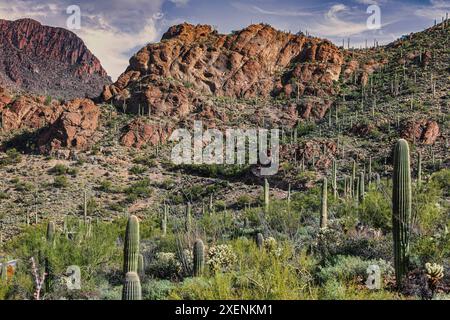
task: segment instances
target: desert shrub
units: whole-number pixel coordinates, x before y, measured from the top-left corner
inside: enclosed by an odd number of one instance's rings
[[[382,193],[374,190],[367,193],[363,204],[359,208],[359,218],[362,223],[368,226],[376,228],[380,228],[386,232],[390,232],[392,227],[392,212],[390,203]]]
[[[164,279],[177,279],[181,272],[181,264],[176,258],[175,253],[170,253],[160,252],[157,253],[152,262],[148,267],[148,272],[153,276],[157,278]]]
[[[142,294],[143,300],[166,300],[170,292],[175,288],[175,284],[167,280],[151,280],[142,284]]]
[[[67,177],[65,176],[56,176],[54,179],[53,186],[56,188],[67,188],[69,186],[69,182]]]
[[[18,182],[15,182],[15,186],[14,187],[16,191],[21,192],[29,192],[33,190],[34,188],[33,184],[29,182],[20,181],[16,181]]]
[[[63,164],[58,164],[49,170],[50,175],[51,174],[56,175],[63,175],[67,174],[72,176],[76,176],[78,172],[79,171],[75,168],[70,168],[66,166]]]
[[[6,151],[6,157],[2,158],[0,158],[0,166],[11,165],[17,164],[21,162],[22,161],[22,157],[20,153],[15,148],[11,148]]]
[[[365,280],[367,277],[367,270],[370,265],[378,265],[383,276],[391,276],[393,273],[393,268],[390,263],[383,260],[364,260],[358,257],[350,256],[336,256],[323,267],[319,267],[317,277],[322,284],[334,279],[340,281],[344,281],[348,282],[352,281]]]
[[[130,173],[131,173],[135,175],[140,175],[146,172],[147,170],[148,169],[144,167],[139,165],[135,165],[129,169]]]
[[[139,199],[145,198],[150,196],[152,193],[151,185],[150,180],[146,178],[142,180],[135,183],[129,187],[125,189],[125,193],[127,194],[127,201],[129,202],[133,202]]]

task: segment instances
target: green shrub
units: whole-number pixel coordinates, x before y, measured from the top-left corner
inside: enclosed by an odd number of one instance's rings
[[[54,179],[53,186],[56,188],[67,188],[69,186],[69,182],[67,177],[65,176],[56,176]]]

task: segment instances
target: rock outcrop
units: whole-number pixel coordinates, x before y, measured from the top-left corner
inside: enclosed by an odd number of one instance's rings
[[[39,135],[37,139],[37,144],[38,148],[41,153],[50,153],[63,148],[79,150],[85,150],[91,145],[90,140],[96,131],[100,114],[99,107],[94,104],[90,99],[76,99],[63,106],[64,110],[58,119],[52,124],[43,130]]]
[[[440,129],[438,124],[436,121],[423,119],[424,120],[415,120],[407,122],[403,127],[401,134],[402,138],[412,141],[418,142],[422,143],[426,145],[433,145],[440,136]]]
[[[29,92],[61,98],[68,99],[90,97],[96,97],[100,95],[104,86],[111,82],[100,62],[88,49],[80,38],[73,33],[64,29],[45,26],[31,19],[22,19],[14,21],[0,20],[0,76],[2,84],[16,91]]]
[[[103,99],[118,106],[123,106],[126,112],[150,115],[160,115],[171,116],[174,120],[186,118],[199,104],[199,96],[221,96],[239,99],[266,98],[276,97],[297,98],[309,95],[331,100],[334,93],[333,82],[339,79],[343,58],[341,51],[329,41],[277,31],[268,25],[260,24],[250,26],[241,31],[228,35],[221,35],[210,26],[183,24],[170,28],[164,35],[160,43],[150,44],[140,50],[130,61],[130,65],[114,84],[106,87],[103,92]],[[320,110],[311,110],[313,106],[299,104],[298,108],[307,116],[322,117],[331,104],[316,105]]]

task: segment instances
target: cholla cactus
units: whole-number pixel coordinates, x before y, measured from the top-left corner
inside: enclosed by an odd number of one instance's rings
[[[426,263],[425,266],[426,270],[426,274],[429,280],[430,283],[434,288],[440,280],[444,277],[444,270],[443,266],[435,263],[434,264],[428,263]]]
[[[213,272],[221,272],[219,271],[225,272],[230,271],[236,262],[237,258],[231,246],[227,245],[220,245],[212,247],[208,250],[208,259],[207,264]]]

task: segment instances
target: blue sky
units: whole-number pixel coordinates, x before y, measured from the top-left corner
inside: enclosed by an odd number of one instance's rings
[[[94,0],[88,1],[66,0],[0,0],[0,18],[12,20],[29,17],[51,26],[65,27],[68,16],[66,10],[69,5],[78,5],[81,10],[81,29],[72,31],[78,34],[100,61],[114,80],[127,67],[130,56],[147,43],[158,41],[163,33],[172,25],[184,22],[207,24],[213,25],[222,33],[228,33],[233,30],[238,30],[252,23],[266,22],[278,29],[294,32],[306,31],[315,36],[327,38],[340,45],[343,38],[351,37],[351,44],[358,46],[363,45],[366,39],[372,44],[375,38],[381,44],[389,43],[404,34],[421,30],[433,24],[435,18],[439,21],[450,9],[450,0],[407,0],[403,1],[381,0],[337,0],[333,1],[293,0],[128,0]],[[367,11],[368,6],[378,4],[381,14],[381,28],[376,30],[367,29],[367,22],[370,15]]]

